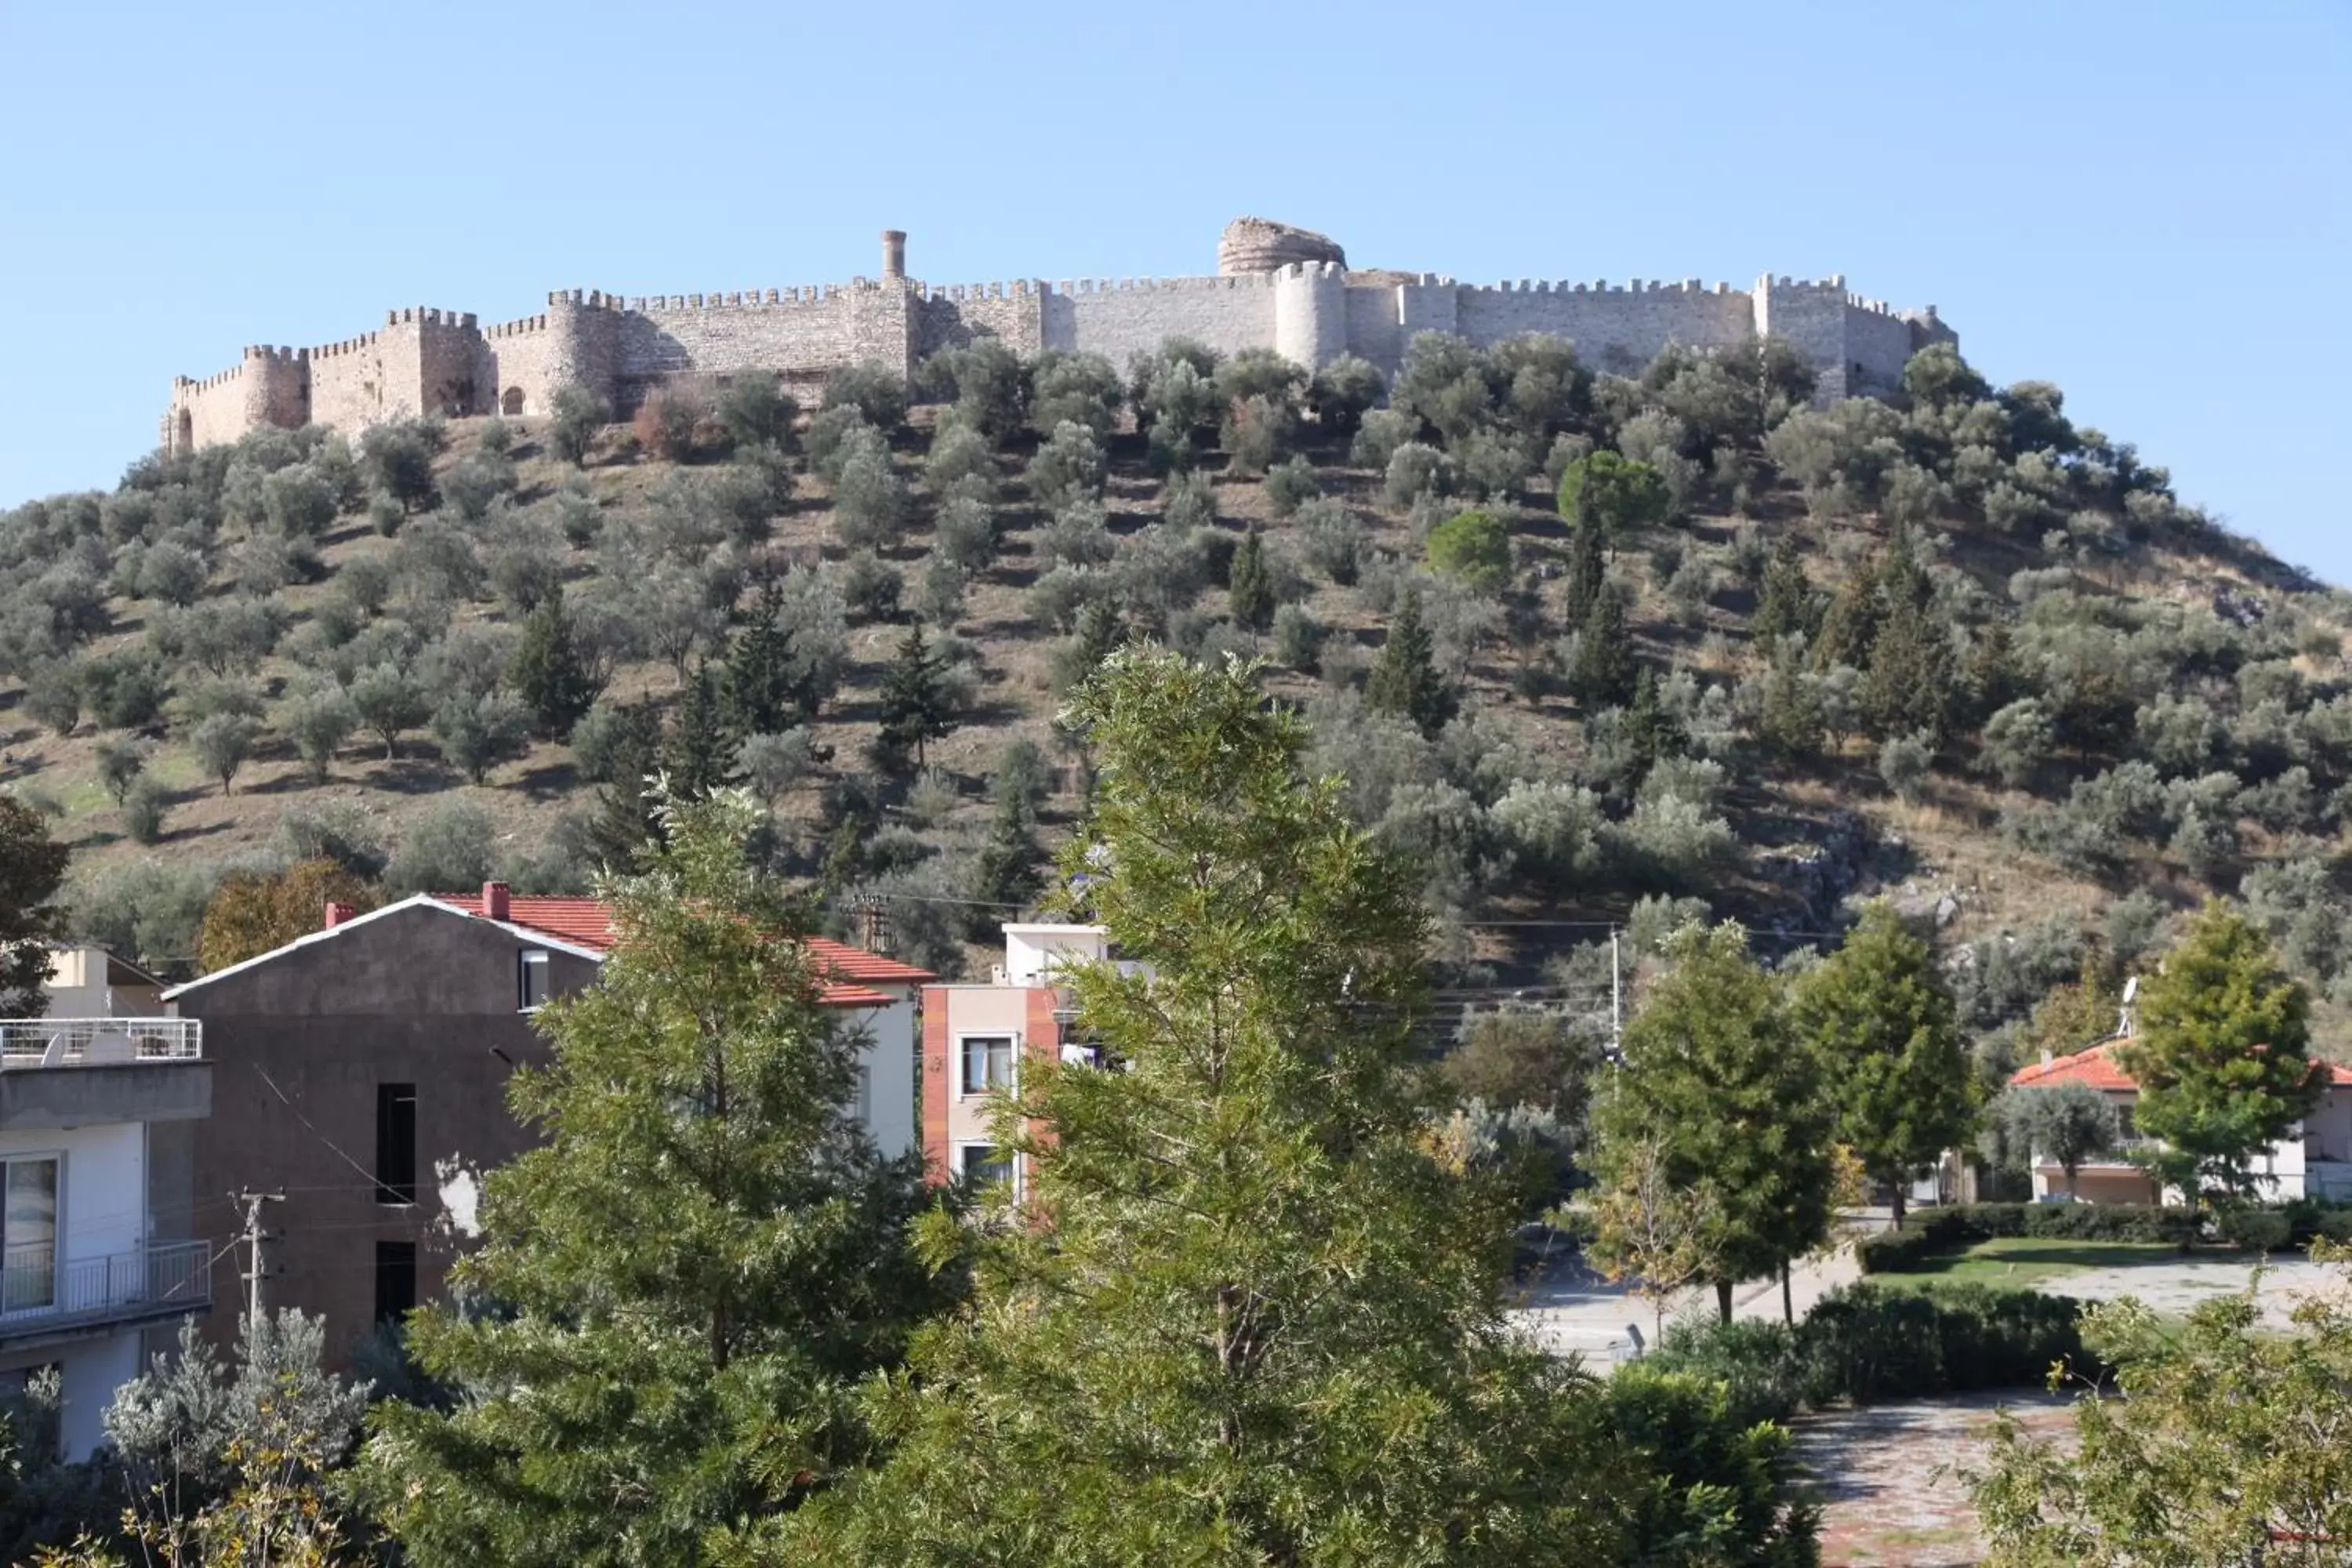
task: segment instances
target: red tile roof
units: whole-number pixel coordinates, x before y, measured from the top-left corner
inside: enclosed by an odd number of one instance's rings
[[[889,994],[873,988],[874,984],[919,984],[937,979],[933,973],[821,936],[803,939],[827,978],[823,1001],[834,1006],[885,1006],[896,999]],[[609,951],[614,942],[610,906],[595,898],[513,896],[508,900],[507,922],[601,952]],[[476,892],[431,895],[436,900],[476,916],[484,914],[482,894]]]
[[[2013,1072],[2010,1083],[2021,1087],[2050,1087],[2065,1082],[2082,1082],[2101,1091],[2137,1091],[2137,1082],[2110,1057],[2110,1050],[2125,1041],[2113,1039],[2075,1053],[2029,1065]],[[2352,1086],[2352,1069],[2336,1063],[2327,1063],[2331,1084],[2337,1087]]]

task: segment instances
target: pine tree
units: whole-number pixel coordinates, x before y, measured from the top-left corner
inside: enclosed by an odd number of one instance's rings
[[[1126,641],[1129,630],[1117,603],[1108,595],[1089,599],[1079,608],[1071,640],[1058,650],[1055,657],[1056,689],[1066,691],[1084,682],[1109,653]]]
[[[1635,761],[1634,777],[1643,776],[1661,757],[1681,754],[1687,741],[1682,726],[1661,706],[1654,675],[1646,666],[1638,671],[1622,733]]]
[[[660,758],[674,797],[686,801],[700,798],[734,783],[736,750],[740,739],[730,729],[716,675],[704,661],[699,661],[687,684]]]
[[[1580,625],[1576,661],[1569,675],[1570,689],[1587,712],[1625,705],[1634,694],[1636,666],[1619,595],[1604,588],[1595,598]]]
[[[2199,912],[2138,996],[2136,1038],[2117,1050],[2118,1062],[2139,1084],[2134,1121],[2139,1132],[2164,1141],[2178,1162],[2167,1173],[2200,1201],[2210,1194],[2239,1197],[2254,1189],[2253,1161],[2309,1111],[2327,1080],[2327,1068],[2307,1055],[2309,999],[2303,984],[2281,971],[2265,934],[2242,915],[2214,900]]]
[[[759,819],[747,796],[663,804],[670,838],[640,875],[605,882],[618,941],[594,983],[539,1014],[555,1059],[513,1077],[512,1109],[545,1141],[486,1178],[481,1245],[457,1266],[463,1290],[500,1309],[475,1316],[436,1302],[410,1318],[408,1344],[425,1372],[460,1393],[447,1413],[389,1399],[378,1405],[359,1480],[369,1502],[417,1568],[488,1562],[541,1568],[709,1561],[713,1536],[791,1510],[872,1452],[857,1397],[874,1373],[897,1363],[912,1324],[940,1302],[940,1279],[911,1256],[906,1231],[924,1204],[918,1155],[884,1158],[854,1114],[861,1044],[822,1002],[823,979],[800,939],[809,916],[748,865],[741,845]]]
[[[1969,1138],[1975,1118],[1975,1085],[1969,1057],[1956,1026],[1952,997],[1942,983],[1927,945],[1905,930],[1891,904],[1874,900],[1837,952],[1804,973],[1792,990],[1790,1015],[1799,1041],[1814,1054],[1837,1117],[1838,1140],[1853,1151],[1868,1176],[1893,1188],[1895,1226],[1903,1223],[1906,1190],[1918,1172]]]
[[[1878,622],[1868,648],[1861,702],[1873,733],[1881,739],[1923,731],[1940,733],[1948,715],[1955,661],[1950,639],[1943,621],[1934,614],[1933,584],[1918,563],[1908,530],[1898,531],[1877,573]]]
[[[1804,568],[1802,550],[1793,530],[1784,530],[1776,541],[1763,579],[1755,614],[1750,623],[1750,633],[1759,647],[1769,653],[1780,638],[1793,633],[1812,637],[1822,610]]]
[[[782,593],[772,580],[764,586],[751,613],[728,648],[725,687],[729,722],[738,735],[778,734],[813,716],[814,705],[806,703],[794,672],[789,633],[781,626]]]
[[[1234,622],[1253,631],[1265,631],[1278,606],[1278,595],[1272,569],[1266,558],[1263,539],[1255,524],[1248,529],[1231,563],[1229,573],[1229,605]]]
[[[1454,715],[1459,704],[1455,694],[1435,668],[1433,639],[1423,622],[1418,591],[1408,588],[1402,597],[1386,640],[1369,674],[1364,689],[1365,701],[1375,710],[1394,713],[1411,720],[1426,735],[1434,736]]]
[[[589,826],[589,844],[598,864],[614,874],[628,874],[636,868],[646,847],[661,836],[661,826],[647,795],[649,778],[662,766],[662,739],[659,717],[649,702],[642,701],[620,707],[620,725],[611,749],[610,781],[600,793],[596,812]]]
[[[510,665],[509,678],[523,703],[530,709],[544,736],[563,741],[601,693],[603,683],[595,679],[582,658],[574,629],[565,610],[560,584],[529,614]]]
[[[927,740],[946,736],[957,726],[956,701],[948,654],[929,647],[922,623],[917,621],[901,640],[892,668],[885,674],[881,696],[881,727],[873,749],[877,763],[887,774],[903,772],[910,757],[918,768],[924,763]]]
[[[1775,752],[1786,758],[1802,761],[1818,755],[1823,745],[1826,723],[1821,697],[1805,672],[1798,644],[1785,643],[1776,647],[1767,676],[1758,723],[1759,736]]]
[[[1018,791],[1000,791],[990,837],[978,857],[972,897],[977,902],[971,921],[973,940],[990,940],[1013,907],[1026,906],[1043,883],[1037,867],[1043,852],[1036,837],[1034,815]]]
[[[970,1249],[977,1272],[975,1309],[925,1333],[903,1378],[877,1392],[897,1445],[876,1470],[776,1524],[761,1561],[936,1565],[984,1563],[1404,1563],[1506,1564],[1631,1561],[1619,1528],[1624,1453],[1582,1379],[1497,1331],[1508,1210],[1497,1189],[1440,1166],[1428,1149],[1429,1082],[1412,1042],[1428,931],[1411,875],[1353,826],[1335,788],[1302,777],[1297,720],[1266,704],[1249,670],[1206,669],[1162,651],[1117,653],[1076,702],[1103,759],[1097,815],[1065,858],[1069,872],[1116,866],[1087,885],[1083,908],[1146,973],[1087,964],[1065,974],[1084,1027],[1122,1070],[1031,1060],[998,1126],[1028,1165],[1021,1204],[1035,1220],[975,1235],[941,1221],[927,1227],[944,1248]]]
[[[1778,983],[1749,959],[1745,931],[1728,922],[1713,928],[1688,926],[1669,940],[1668,967],[1623,1032],[1623,1065],[1595,1109],[1594,1172],[1604,1187],[1622,1187],[1626,1165],[1638,1158],[1658,1160],[1666,1186],[1678,1193],[1710,1194],[1715,1217],[1708,1254],[1721,1318],[1728,1321],[1732,1286],[1743,1279],[1769,1276],[1827,1236],[1833,1184],[1831,1120],[1811,1057],[1795,1045]],[[1615,1241],[1602,1237],[1603,1256]]]

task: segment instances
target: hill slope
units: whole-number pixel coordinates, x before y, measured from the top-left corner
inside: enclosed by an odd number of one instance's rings
[[[1850,898],[1890,889],[1949,945],[1972,1026],[1999,1032],[2084,962],[2109,979],[2145,951],[2168,911],[2241,886],[2323,990],[2347,963],[2336,862],[2352,761],[2342,601],[2180,506],[2128,447],[2069,422],[2054,387],[1988,388],[1948,350],[1914,361],[1904,406],[1854,401],[1815,412],[1790,355],[1664,356],[1639,381],[1586,375],[1555,341],[1483,353],[1424,339],[1382,408],[1370,367],[1345,361],[1313,380],[1267,355],[1213,358],[1180,343],[1123,380],[1101,362],[1057,355],[1029,368],[982,343],[926,365],[914,408],[887,376],[851,374],[806,417],[757,385],[669,388],[622,428],[581,407],[556,420],[277,433],[133,470],[115,494],[56,497],[0,516],[0,733],[7,785],[50,810],[76,851],[75,903],[92,933],[167,966],[189,962],[204,897],[222,871],[329,851],[398,890],[505,875],[532,891],[578,888],[599,856],[590,826],[620,811],[603,776],[645,762],[627,743],[633,703],[662,715],[673,772],[741,766],[774,807],[774,860],[823,889],[837,919],[886,908],[903,950],[946,966],[1028,896],[1026,816],[1048,843],[1081,807],[1084,755],[1053,728],[1058,684],[1124,634],[1273,658],[1269,689],[1302,705],[1364,822],[1424,858],[1452,983],[1604,1004],[1606,928],[1631,921],[1637,952],[1691,899],[1748,921],[1769,952],[1831,939]],[[602,698],[568,741],[520,702],[528,614],[561,584],[564,639]],[[874,751],[896,689],[947,710],[915,760]],[[768,700],[745,697],[746,636],[767,587],[777,595]],[[1416,688],[1382,652],[1406,613],[1426,630],[1432,670]],[[396,729],[391,747],[341,710],[361,695]]]

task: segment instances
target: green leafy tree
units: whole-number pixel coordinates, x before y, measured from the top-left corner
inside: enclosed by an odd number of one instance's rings
[[[374,487],[396,500],[404,516],[433,504],[436,495],[432,467],[437,443],[415,420],[372,426],[361,437],[361,459]]]
[[[1280,600],[1273,571],[1267,559],[1263,536],[1254,525],[1248,529],[1234,554],[1229,570],[1229,605],[1235,623],[1260,633],[1269,626]]]
[[[1579,626],[1606,587],[1605,563],[1606,551],[1601,527],[1588,519],[1572,524],[1566,581],[1564,613],[1569,625]]]
[[[397,664],[383,661],[356,672],[348,690],[363,727],[384,742],[386,761],[395,760],[398,735],[425,722],[431,713],[420,686],[411,675]]]
[[[1410,876],[1350,825],[1336,781],[1303,781],[1297,720],[1267,708],[1249,668],[1204,669],[1156,649],[1118,652],[1076,701],[1103,763],[1096,816],[1065,862],[1089,878],[1083,908],[1149,975],[1089,965],[1066,977],[1087,1032],[1122,1070],[1030,1061],[1000,1114],[1001,1137],[1028,1163],[1023,1204],[1036,1218],[980,1237],[935,1223],[925,1234],[941,1250],[976,1249],[976,1303],[917,1342],[908,1376],[877,1388],[877,1414],[898,1440],[880,1469],[785,1521],[764,1561],[845,1563],[1515,1563],[1619,1561],[1617,1461],[1582,1375],[1509,1342],[1496,1297],[1507,1214],[1496,1192],[1447,1173],[1433,1156],[1410,1020],[1421,996],[1425,924]]]
[[[636,876],[604,880],[617,941],[594,985],[551,1004],[538,1017],[555,1051],[552,1066],[517,1072],[509,1098],[545,1142],[485,1180],[482,1245],[457,1267],[460,1289],[502,1308],[476,1317],[436,1303],[411,1317],[407,1342],[422,1369],[462,1395],[446,1414],[394,1400],[377,1405],[360,1473],[362,1491],[414,1564],[613,1565],[704,1562],[716,1542],[828,1488],[872,1450],[854,1397],[865,1379],[898,1360],[911,1322],[940,1301],[940,1286],[909,1256],[906,1228],[924,1202],[913,1158],[885,1159],[855,1117],[860,1042],[822,1002],[822,978],[800,938],[810,916],[748,865],[741,847],[759,814],[744,795],[661,805],[669,840]]]
[[[1758,721],[1758,734],[1773,751],[1791,759],[1806,759],[1819,754],[1823,744],[1826,724],[1822,698],[1792,646],[1776,647],[1767,675]]]
[[[1987,1109],[1988,1127],[2015,1163],[2025,1163],[2042,1158],[2059,1165],[2064,1176],[2069,1199],[2076,1197],[2079,1168],[2085,1163],[2114,1151],[2121,1140],[2120,1119],[2115,1103],[2105,1094],[2084,1083],[2074,1079],[2047,1087],[2008,1088]]]
[[[2322,1565],[2339,1562],[2352,1533],[2352,1311],[2340,1287],[2306,1293],[2294,1310],[2292,1333],[2263,1321],[2254,1289],[2193,1306],[2183,1323],[2132,1298],[2086,1308],[2083,1332],[2116,1367],[2113,1389],[2085,1385],[2073,1405],[2073,1433],[2034,1437],[2011,1415],[1997,1419],[1990,1456],[1980,1470],[1964,1471],[1993,1568],[2199,1568],[2205,1564]]]
[[[1014,910],[1031,903],[1044,882],[1038,868],[1044,853],[1037,838],[1034,808],[1020,790],[999,788],[990,836],[978,856],[971,897],[982,906],[973,910],[972,934],[978,941],[994,938],[998,924]]]
[[[119,736],[101,739],[96,747],[96,765],[100,782],[119,806],[123,805],[131,790],[143,774],[151,749],[147,742],[135,737]]]
[[[0,1018],[37,1017],[46,1013],[51,944],[66,934],[66,912],[52,901],[63,879],[70,852],[67,846],[52,841],[42,816],[12,795],[0,794]]]
[[[1899,531],[1878,574],[1879,615],[1877,630],[1870,642],[1862,696],[1864,710],[1874,734],[1882,738],[1941,730],[1949,714],[1956,660],[1944,620],[1934,610],[1932,584],[1916,559],[1907,531]]]
[[[1780,985],[1748,958],[1745,931],[1729,922],[1712,928],[1688,925],[1667,941],[1668,966],[1623,1032],[1623,1066],[1595,1108],[1595,1174],[1604,1190],[1627,1187],[1631,1163],[1657,1150],[1666,1185],[1678,1194],[1711,1193],[1715,1215],[1706,1249],[1721,1319],[1728,1321],[1734,1284],[1775,1272],[1826,1237],[1834,1187],[1832,1117],[1812,1057],[1795,1039]]]
[[[1368,676],[1364,691],[1366,702],[1377,710],[1393,713],[1411,721],[1426,735],[1433,737],[1458,710],[1458,697],[1435,667],[1433,638],[1423,620],[1419,591],[1409,588],[1401,599],[1382,648]]]
[[[535,606],[526,619],[509,666],[509,677],[524,705],[530,710],[544,736],[564,741],[604,689],[584,658],[560,585]]]
[[[2118,1061],[2139,1085],[2134,1121],[2141,1133],[2162,1141],[2181,1162],[2180,1174],[2200,1202],[2209,1194],[2240,1196],[2254,1187],[2253,1161],[2312,1109],[2326,1081],[2327,1068],[2307,1055],[2309,997],[2303,984],[2283,972],[2262,929],[2228,906],[2211,901],[2190,921],[2160,968],[2140,989],[2135,1037],[2116,1050]]]
[[[1954,1001],[1941,981],[1928,946],[1906,930],[1890,903],[1874,900],[1837,952],[1805,973],[1791,988],[1790,1016],[1799,1043],[1814,1055],[1836,1117],[1836,1136],[1854,1155],[1867,1176],[1892,1188],[1895,1227],[1902,1226],[1907,1185],[1919,1171],[1969,1139],[1976,1114],[1974,1074],[1955,1022]]]
[[[1613,545],[1633,531],[1664,522],[1671,510],[1671,496],[1664,479],[1649,464],[1627,458],[1604,447],[1576,459],[1563,472],[1558,492],[1559,514],[1571,524],[1588,521],[1596,526],[1603,542]]]
[[[254,718],[238,711],[217,711],[199,721],[188,732],[188,745],[205,775],[219,781],[224,795],[232,792],[233,778],[248,758],[260,729]]]
[[[930,646],[921,622],[913,624],[900,642],[893,664],[884,676],[881,696],[881,727],[876,742],[876,754],[887,772],[902,772],[909,758],[918,768],[925,763],[927,741],[950,734],[958,722],[959,694],[948,652]]]
[[[589,826],[589,846],[599,865],[616,874],[627,874],[636,868],[647,845],[661,837],[662,826],[655,811],[649,782],[661,765],[662,734],[659,715],[649,702],[641,701],[618,708],[605,743],[604,770],[606,780]]]
[[[1458,1096],[1500,1109],[1523,1105],[1543,1110],[1568,1125],[1580,1120],[1601,1043],[1595,1032],[1571,1015],[1554,1009],[1512,1006],[1481,1013],[1466,1023],[1454,1049],[1438,1064],[1442,1074]]]
[[[612,422],[612,409],[604,401],[584,388],[568,387],[555,393],[550,433],[550,447],[559,458],[578,467],[583,466],[602,429]]]
[[[776,379],[765,374],[751,373],[735,376],[718,396],[716,414],[731,444],[737,447],[771,447],[782,451],[789,448],[799,410],[794,400],[782,390]]]
[[[236,871],[223,879],[206,903],[197,945],[198,959],[205,972],[215,972],[273,950],[319,929],[322,910],[329,902],[346,904],[356,913],[373,910],[380,901],[369,881],[330,858],[302,859],[280,872]]]
[[[293,741],[314,784],[327,781],[335,753],[362,724],[361,714],[346,689],[331,678],[313,678],[309,683],[297,687],[280,705],[277,719],[278,728]]]
[[[1426,548],[1431,570],[1456,579],[1481,594],[1498,592],[1509,580],[1511,566],[1510,533],[1507,526],[1490,512],[1476,510],[1462,512],[1430,531]]]
[[[530,716],[514,696],[503,691],[469,692],[453,690],[435,710],[430,723],[445,761],[463,773],[472,784],[482,784],[494,766],[522,750],[530,730]]]

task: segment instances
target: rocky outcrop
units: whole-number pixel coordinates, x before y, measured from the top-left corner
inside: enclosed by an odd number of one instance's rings
[[[1222,275],[1271,272],[1296,262],[1333,262],[1344,268],[1346,260],[1344,249],[1326,236],[1264,218],[1245,216],[1234,220],[1223,231],[1218,246],[1218,271]]]

